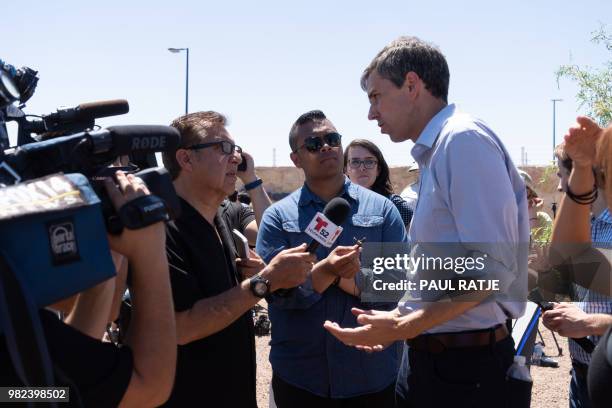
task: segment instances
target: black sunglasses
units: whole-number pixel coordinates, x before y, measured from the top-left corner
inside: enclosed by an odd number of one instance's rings
[[[202,149],[210,147],[219,145],[221,146],[221,150],[225,155],[229,155],[235,152],[242,153],[242,148],[228,141],[215,141],[217,142],[212,142],[196,144],[185,148],[185,149],[190,150]]]
[[[326,144],[331,147],[339,147],[341,144],[341,134],[333,132],[335,133],[329,133],[321,137],[316,136],[310,137],[304,140],[304,144],[296,149],[295,152],[305,147],[308,151],[314,153],[320,151],[322,147]]]

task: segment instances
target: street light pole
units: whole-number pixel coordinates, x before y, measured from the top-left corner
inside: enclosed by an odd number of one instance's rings
[[[555,160],[555,156],[556,140],[556,103],[559,102],[563,101],[563,99],[551,99],[551,100],[553,104],[553,150],[553,161]]]
[[[173,53],[178,53],[182,51],[186,51],[186,73],[185,94],[185,114],[189,113],[188,112],[188,104],[189,82],[189,48],[168,48],[168,52],[169,51]]]
[[[185,100],[185,113],[187,116],[188,112],[188,104],[189,84],[189,48],[186,48],[186,79]]]

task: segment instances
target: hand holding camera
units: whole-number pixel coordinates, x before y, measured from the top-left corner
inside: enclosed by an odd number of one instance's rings
[[[159,221],[143,228],[137,229],[124,228],[120,235],[108,235],[111,248],[116,251],[126,256],[128,260],[144,251],[149,251],[159,249],[163,250],[165,243],[164,224]],[[113,205],[118,212],[121,212],[123,208],[141,197],[150,196],[150,192],[143,180],[131,174],[126,174],[121,171],[117,171],[116,176],[117,184],[115,184],[112,178],[107,178],[104,182],[106,190]]]

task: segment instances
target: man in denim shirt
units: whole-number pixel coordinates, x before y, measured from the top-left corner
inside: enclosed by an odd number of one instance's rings
[[[265,211],[260,227],[257,242],[257,252],[267,262],[280,251],[312,240],[304,231],[317,212],[322,212],[327,202],[338,195],[347,200],[351,207],[349,215],[341,225],[344,229],[332,249],[321,246],[316,251],[318,261],[307,281],[284,296],[274,295],[268,297],[272,334],[270,358],[274,374],[272,383],[276,405],[280,408],[321,406],[334,407],[394,406],[394,386],[398,369],[398,353],[397,344],[381,353],[367,354],[341,343],[322,328],[326,320],[340,321],[343,326],[356,327],[357,323],[351,308],[363,309],[370,306],[359,301],[359,248],[355,243],[355,239],[364,239],[368,242],[407,242],[406,231],[399,213],[393,203],[384,197],[350,182],[343,174],[343,155],[340,137],[333,125],[321,111],[311,111],[299,117],[290,132],[291,159],[297,167],[304,170],[305,185]],[[387,303],[389,310],[395,306]]]

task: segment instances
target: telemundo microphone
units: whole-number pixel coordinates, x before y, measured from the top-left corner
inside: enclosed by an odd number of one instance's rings
[[[326,205],[322,213],[317,213],[312,219],[305,232],[313,239],[306,249],[307,252],[314,253],[320,245],[331,247],[342,231],[341,225],[346,219],[350,211],[350,206],[346,199],[339,197],[335,197]]]
[[[322,213],[317,212],[307,227],[305,231],[312,239],[306,249],[307,252],[314,253],[320,245],[330,248],[333,245],[341,233],[343,229],[340,225],[346,220],[350,212],[350,205],[347,200],[340,197],[335,197],[327,203]],[[273,293],[283,297],[289,295],[294,288],[289,289],[279,289]]]

